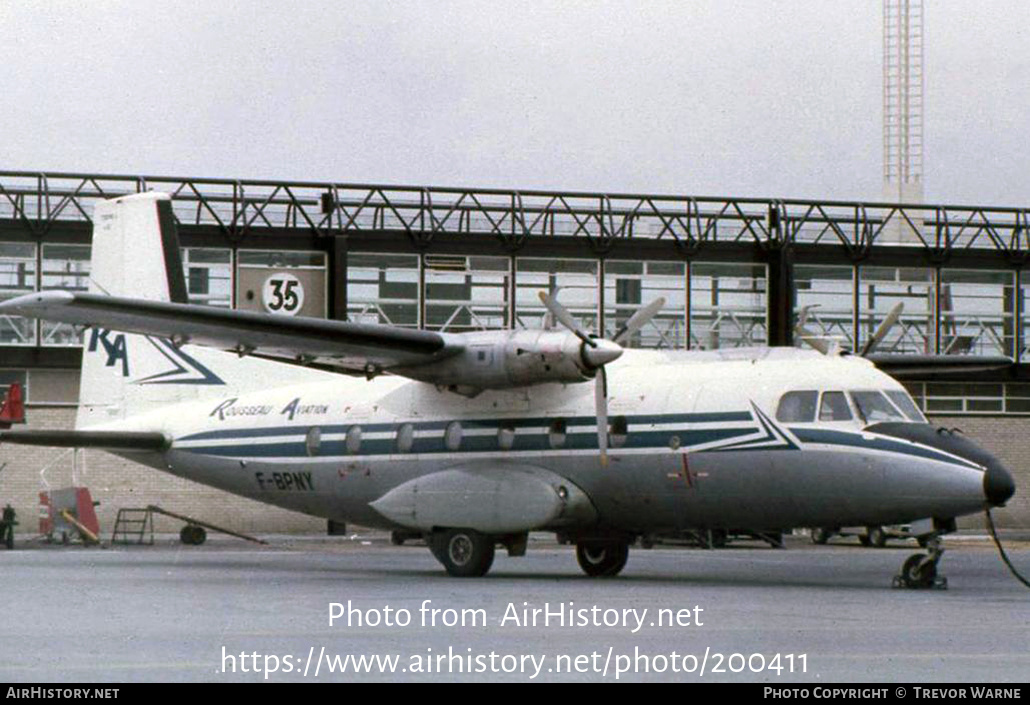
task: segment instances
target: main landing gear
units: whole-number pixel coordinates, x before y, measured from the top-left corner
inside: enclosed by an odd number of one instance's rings
[[[624,541],[613,540],[609,541],[582,541],[577,543],[576,552],[578,562],[581,568],[589,577],[609,577],[617,575],[625,566],[628,560],[629,544]]]
[[[944,552],[941,536],[934,534],[926,540],[925,546],[928,550],[927,554],[916,553],[910,556],[904,563],[899,574],[893,578],[892,587],[897,588],[920,589],[947,589],[947,577],[937,575],[937,566]]]

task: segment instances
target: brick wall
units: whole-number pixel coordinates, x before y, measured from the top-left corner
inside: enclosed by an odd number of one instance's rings
[[[932,416],[928,419],[936,425],[948,428],[958,428],[969,438],[982,446],[1002,461],[1013,475],[1017,492],[1005,507],[991,512],[998,527],[1017,528],[1030,528],[1030,418],[1013,416]],[[959,520],[959,528],[980,528],[985,526],[983,516],[968,516]]]

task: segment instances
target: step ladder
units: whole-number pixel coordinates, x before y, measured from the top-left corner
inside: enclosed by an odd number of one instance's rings
[[[150,508],[125,508],[119,509],[112,534],[111,543],[145,545],[154,545],[153,514]]]

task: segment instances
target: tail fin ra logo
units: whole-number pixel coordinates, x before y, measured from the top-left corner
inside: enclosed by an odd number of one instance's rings
[[[226,384],[220,377],[203,364],[180,349],[169,340],[152,338],[148,336],[143,337],[171,367],[133,382],[137,384],[143,385],[158,384],[221,385]],[[127,341],[125,333],[113,333],[109,330],[93,328],[88,346],[88,352],[95,353],[102,348],[102,353],[106,355],[105,367],[116,367],[121,363],[121,377],[128,377],[130,367]]]
[[[105,329],[93,328],[88,346],[88,353],[98,352],[98,344],[103,347],[103,351],[107,358],[105,362],[105,367],[114,367],[121,361],[122,377],[128,377],[129,371],[128,353],[125,334],[121,333],[112,335],[112,331]]]

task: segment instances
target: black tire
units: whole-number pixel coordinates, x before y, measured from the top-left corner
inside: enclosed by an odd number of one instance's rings
[[[821,545],[825,545],[828,541],[831,535],[830,531],[824,528],[813,528],[811,531],[811,539],[814,544]]]
[[[495,556],[495,538],[470,529],[449,529],[432,534],[431,550],[450,575],[456,577],[481,577],[489,571]]]
[[[392,531],[391,534],[391,543],[396,546],[402,546],[405,542],[406,539],[405,535],[398,531]]]
[[[206,532],[204,528],[196,525],[185,525],[180,532],[180,541],[186,545],[202,545],[206,540]]]
[[[726,547],[729,541],[728,531],[721,529],[714,529],[709,532],[710,542],[711,547],[717,549]]]
[[[870,545],[877,548],[883,548],[887,542],[887,536],[882,527],[876,526],[867,528],[867,535]]]
[[[924,554],[912,554],[903,564],[901,575],[906,587],[913,588],[928,588],[933,586],[937,575],[936,564]]]
[[[608,577],[617,575],[625,566],[628,559],[629,547],[628,543],[620,541],[610,541],[600,542],[595,541],[577,543],[576,552],[578,562],[582,570],[591,577]]]

